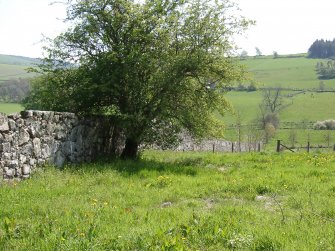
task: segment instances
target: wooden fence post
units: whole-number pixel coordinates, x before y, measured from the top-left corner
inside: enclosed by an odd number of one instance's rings
[[[215,152],[215,143],[213,143],[213,145],[212,150],[214,154]]]
[[[308,140],[307,147],[307,151],[309,154],[310,150],[310,142]]]
[[[335,145],[334,143],[333,150],[334,152],[335,150]]]
[[[280,150],[281,140],[277,140],[277,146],[276,151],[279,152],[280,152]]]
[[[231,148],[233,154],[234,150],[234,142],[232,142],[232,150]]]
[[[261,150],[261,145],[259,141],[258,146],[258,152],[262,151]]]

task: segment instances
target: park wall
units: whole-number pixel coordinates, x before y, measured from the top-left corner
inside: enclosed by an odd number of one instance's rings
[[[53,164],[60,167],[66,162],[90,162],[100,155],[111,153],[111,151],[116,151],[113,139],[113,129],[108,117],[100,117],[80,118],[72,113],[65,113],[45,111],[24,111],[19,114],[7,115],[0,113],[0,183],[4,180],[28,178],[35,170],[37,166],[47,163]]]

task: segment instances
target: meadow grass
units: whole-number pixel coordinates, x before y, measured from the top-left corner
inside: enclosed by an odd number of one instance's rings
[[[260,58],[250,58],[246,60],[242,60],[241,63],[246,65],[252,76],[259,82],[260,86],[271,87],[277,87],[298,88],[302,89],[313,88],[319,88],[320,81],[317,76],[315,69],[316,63],[322,61],[326,61],[321,59],[312,59],[303,57],[293,58],[278,58],[274,59],[270,57],[264,57]],[[331,80],[323,80],[323,82],[327,88],[331,88],[335,87],[335,79]]]
[[[36,76],[36,73],[28,73],[27,70],[28,66],[24,65],[16,65],[4,64],[0,64],[0,83],[1,85],[2,81],[9,80],[9,79],[26,78]]]
[[[9,114],[19,112],[23,110],[24,110],[24,108],[21,104],[15,103],[4,103],[0,102],[0,112],[7,114]]]
[[[0,188],[0,250],[231,250],[333,250],[335,246],[335,156],[328,154],[270,154],[264,153],[242,154],[185,153],[146,151],[138,161],[106,161],[94,164],[67,166],[63,170],[47,167],[36,173],[31,179],[18,183],[3,184]]]

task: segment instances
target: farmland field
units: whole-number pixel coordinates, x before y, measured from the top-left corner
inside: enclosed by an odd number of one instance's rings
[[[11,103],[0,103],[0,112],[8,114],[13,113],[19,112],[23,110],[24,110],[24,108],[21,104]]]
[[[295,88],[303,89],[314,88],[318,88],[320,82],[315,71],[315,67],[318,62],[326,60],[321,59],[312,59],[304,57],[286,57],[273,59],[270,55],[266,57],[256,58],[250,58],[246,60],[242,60],[241,63],[246,65],[248,69],[261,86],[272,87]],[[326,87],[331,88],[335,88],[335,79],[331,80],[323,80]]]
[[[250,58],[240,61],[245,65],[256,82],[259,89],[271,87],[280,87],[292,89],[283,91],[283,98],[284,108],[279,111],[279,118],[282,125],[286,123],[296,123],[309,122],[309,126],[320,120],[335,119],[335,115],[333,111],[335,106],[335,92],[317,92],[320,87],[320,81],[317,77],[315,70],[315,63],[321,60],[315,59],[290,56],[274,59],[270,56],[255,58]],[[237,115],[240,114],[240,120],[243,125],[248,125],[257,122],[260,116],[260,111],[259,106],[262,101],[262,90],[258,90],[253,92],[239,91],[231,91],[226,94],[226,98],[230,101],[234,108],[234,113],[227,113],[225,117],[221,118],[225,123],[227,127],[225,134],[227,139],[236,141],[238,136],[236,132]],[[296,131],[298,142],[305,145],[308,137],[316,144],[325,144],[325,131],[303,130],[300,128],[291,128]],[[274,137],[287,140],[292,131],[279,129]],[[331,91],[335,90],[335,80],[322,80],[325,89]],[[294,89],[304,90],[303,93],[298,94]],[[334,133],[331,132],[332,143],[335,140]],[[288,94],[294,94],[290,97],[287,97]],[[242,84],[247,86],[248,82]]]
[[[333,154],[268,154],[264,153],[250,154],[230,154],[145,152],[140,161],[105,161],[100,163],[75,166],[68,166],[61,170],[47,167],[30,179],[19,183],[2,184],[0,191],[0,250],[250,250],[334,250],[335,240],[334,230],[335,224],[335,160]]]
[[[0,84],[5,80],[13,79],[18,78],[23,78],[32,77],[36,75],[35,73],[27,73],[26,68],[27,70],[27,66],[21,65],[14,65],[4,64],[0,64]]]

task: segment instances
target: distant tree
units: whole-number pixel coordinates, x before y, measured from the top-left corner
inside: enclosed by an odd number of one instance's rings
[[[4,81],[0,86],[0,101],[7,102],[13,102],[17,103],[22,101],[28,94],[30,89],[30,79],[18,78],[20,79],[12,79]]]
[[[319,79],[334,79],[335,77],[335,61],[333,60],[329,60],[326,62],[318,62],[316,65],[316,70]]]
[[[262,56],[262,54],[261,50],[257,47],[255,47],[256,52],[256,56]]]
[[[208,137],[221,132],[221,123],[213,116],[216,111],[223,113],[229,107],[223,96],[222,89],[229,83],[243,79],[243,71],[233,55],[234,46],[231,42],[231,38],[235,33],[243,31],[251,23],[242,17],[230,16],[235,6],[228,1],[170,0],[70,0],[68,4],[67,19],[73,26],[56,38],[47,50],[48,56],[38,70],[44,74],[33,83],[32,91],[25,104],[27,108],[34,108],[76,112],[82,114],[109,114],[113,128],[118,128],[126,139],[121,158],[137,158],[139,146],[154,144],[170,145],[176,142],[181,131],[186,131],[195,138]],[[210,88],[211,83],[215,83],[217,88]]]
[[[275,51],[273,51],[273,58],[275,59],[279,57],[278,53]]]
[[[253,80],[247,87],[247,91],[250,92],[256,91],[257,89],[257,85]]]
[[[265,134],[265,143],[269,143],[270,139],[273,138],[274,134],[275,136],[276,130],[276,129],[273,124],[269,123],[268,122],[265,126],[264,130]]]
[[[326,40],[320,39],[322,40],[317,40],[313,42],[308,51],[308,57],[311,58],[331,58],[335,57],[335,39],[331,41],[332,40]]]
[[[248,56],[248,52],[244,50],[243,50],[240,55],[240,58],[243,60],[247,58]]]
[[[283,106],[284,105],[283,100],[283,98],[281,88],[277,87],[279,88],[269,89],[271,88],[263,90],[263,97],[262,104],[265,109],[266,110],[271,113],[275,113],[279,111]]]

